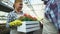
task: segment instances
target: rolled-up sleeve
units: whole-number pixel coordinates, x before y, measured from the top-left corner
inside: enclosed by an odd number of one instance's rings
[[[10,12],[7,16],[7,18],[6,27],[9,28],[9,23],[10,23],[12,18]]]

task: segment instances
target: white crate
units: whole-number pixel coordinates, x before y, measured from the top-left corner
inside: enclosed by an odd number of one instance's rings
[[[25,33],[38,30],[40,29],[40,25],[38,21],[23,21],[21,26],[18,26],[17,29],[18,32],[24,32]]]

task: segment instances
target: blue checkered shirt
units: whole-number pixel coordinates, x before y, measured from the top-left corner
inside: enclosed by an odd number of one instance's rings
[[[16,11],[13,11],[9,13],[7,17],[7,20],[6,27],[9,27],[9,23],[17,19],[18,19],[17,16],[17,15]],[[23,12],[21,10],[20,15],[23,15]]]
[[[51,21],[56,27],[58,29],[60,29],[60,0],[49,0],[47,4],[46,5],[46,9],[45,7],[46,12],[45,13],[45,17]]]

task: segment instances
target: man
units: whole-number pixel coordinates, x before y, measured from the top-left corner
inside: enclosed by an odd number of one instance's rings
[[[58,24],[57,20],[58,16],[57,13],[58,9],[56,0],[49,0],[46,5],[46,7],[45,18],[41,21],[43,21],[43,30],[42,34],[58,34]]]
[[[8,27],[9,29],[10,25],[8,24],[11,24],[9,23],[17,19],[24,14],[23,13],[21,10],[22,10],[22,6],[23,6],[22,0],[15,0],[13,7],[14,7],[14,10],[9,13],[7,17],[8,17],[6,25],[6,27]],[[18,30],[11,28],[10,33],[11,34],[24,34],[20,32],[18,32],[16,31]]]

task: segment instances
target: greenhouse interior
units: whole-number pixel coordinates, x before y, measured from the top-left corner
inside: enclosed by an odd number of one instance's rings
[[[21,1],[20,0],[0,0],[0,34],[60,34],[60,25],[59,24],[60,24],[60,18],[59,18],[60,16],[59,15],[60,15],[60,12],[59,11],[60,11],[60,0],[21,0]],[[15,13],[12,14],[12,12],[19,9],[17,7],[22,6],[22,10],[21,7],[20,7],[20,12],[19,13],[22,11],[23,11],[23,13],[26,13],[22,16],[21,15],[19,16],[19,14],[16,13],[17,14],[17,16],[14,16]],[[9,22],[9,23],[7,23],[10,19],[14,21]],[[19,1],[23,3],[18,5],[17,3],[19,3]],[[19,17],[18,19],[15,19],[15,17],[17,18],[17,17]],[[14,4],[15,4],[15,7],[14,7]],[[14,17],[12,17],[13,15]],[[15,4],[16,1],[16,4]],[[13,23],[15,23],[13,24]],[[22,4],[23,4],[23,5]],[[10,14],[10,15],[9,14]],[[11,14],[12,14],[12,15]],[[21,16],[21,17],[20,16]],[[9,17],[9,18],[8,17]],[[14,19],[14,20],[13,20]],[[17,24],[18,23],[18,24]],[[7,25],[7,26],[6,26]]]

